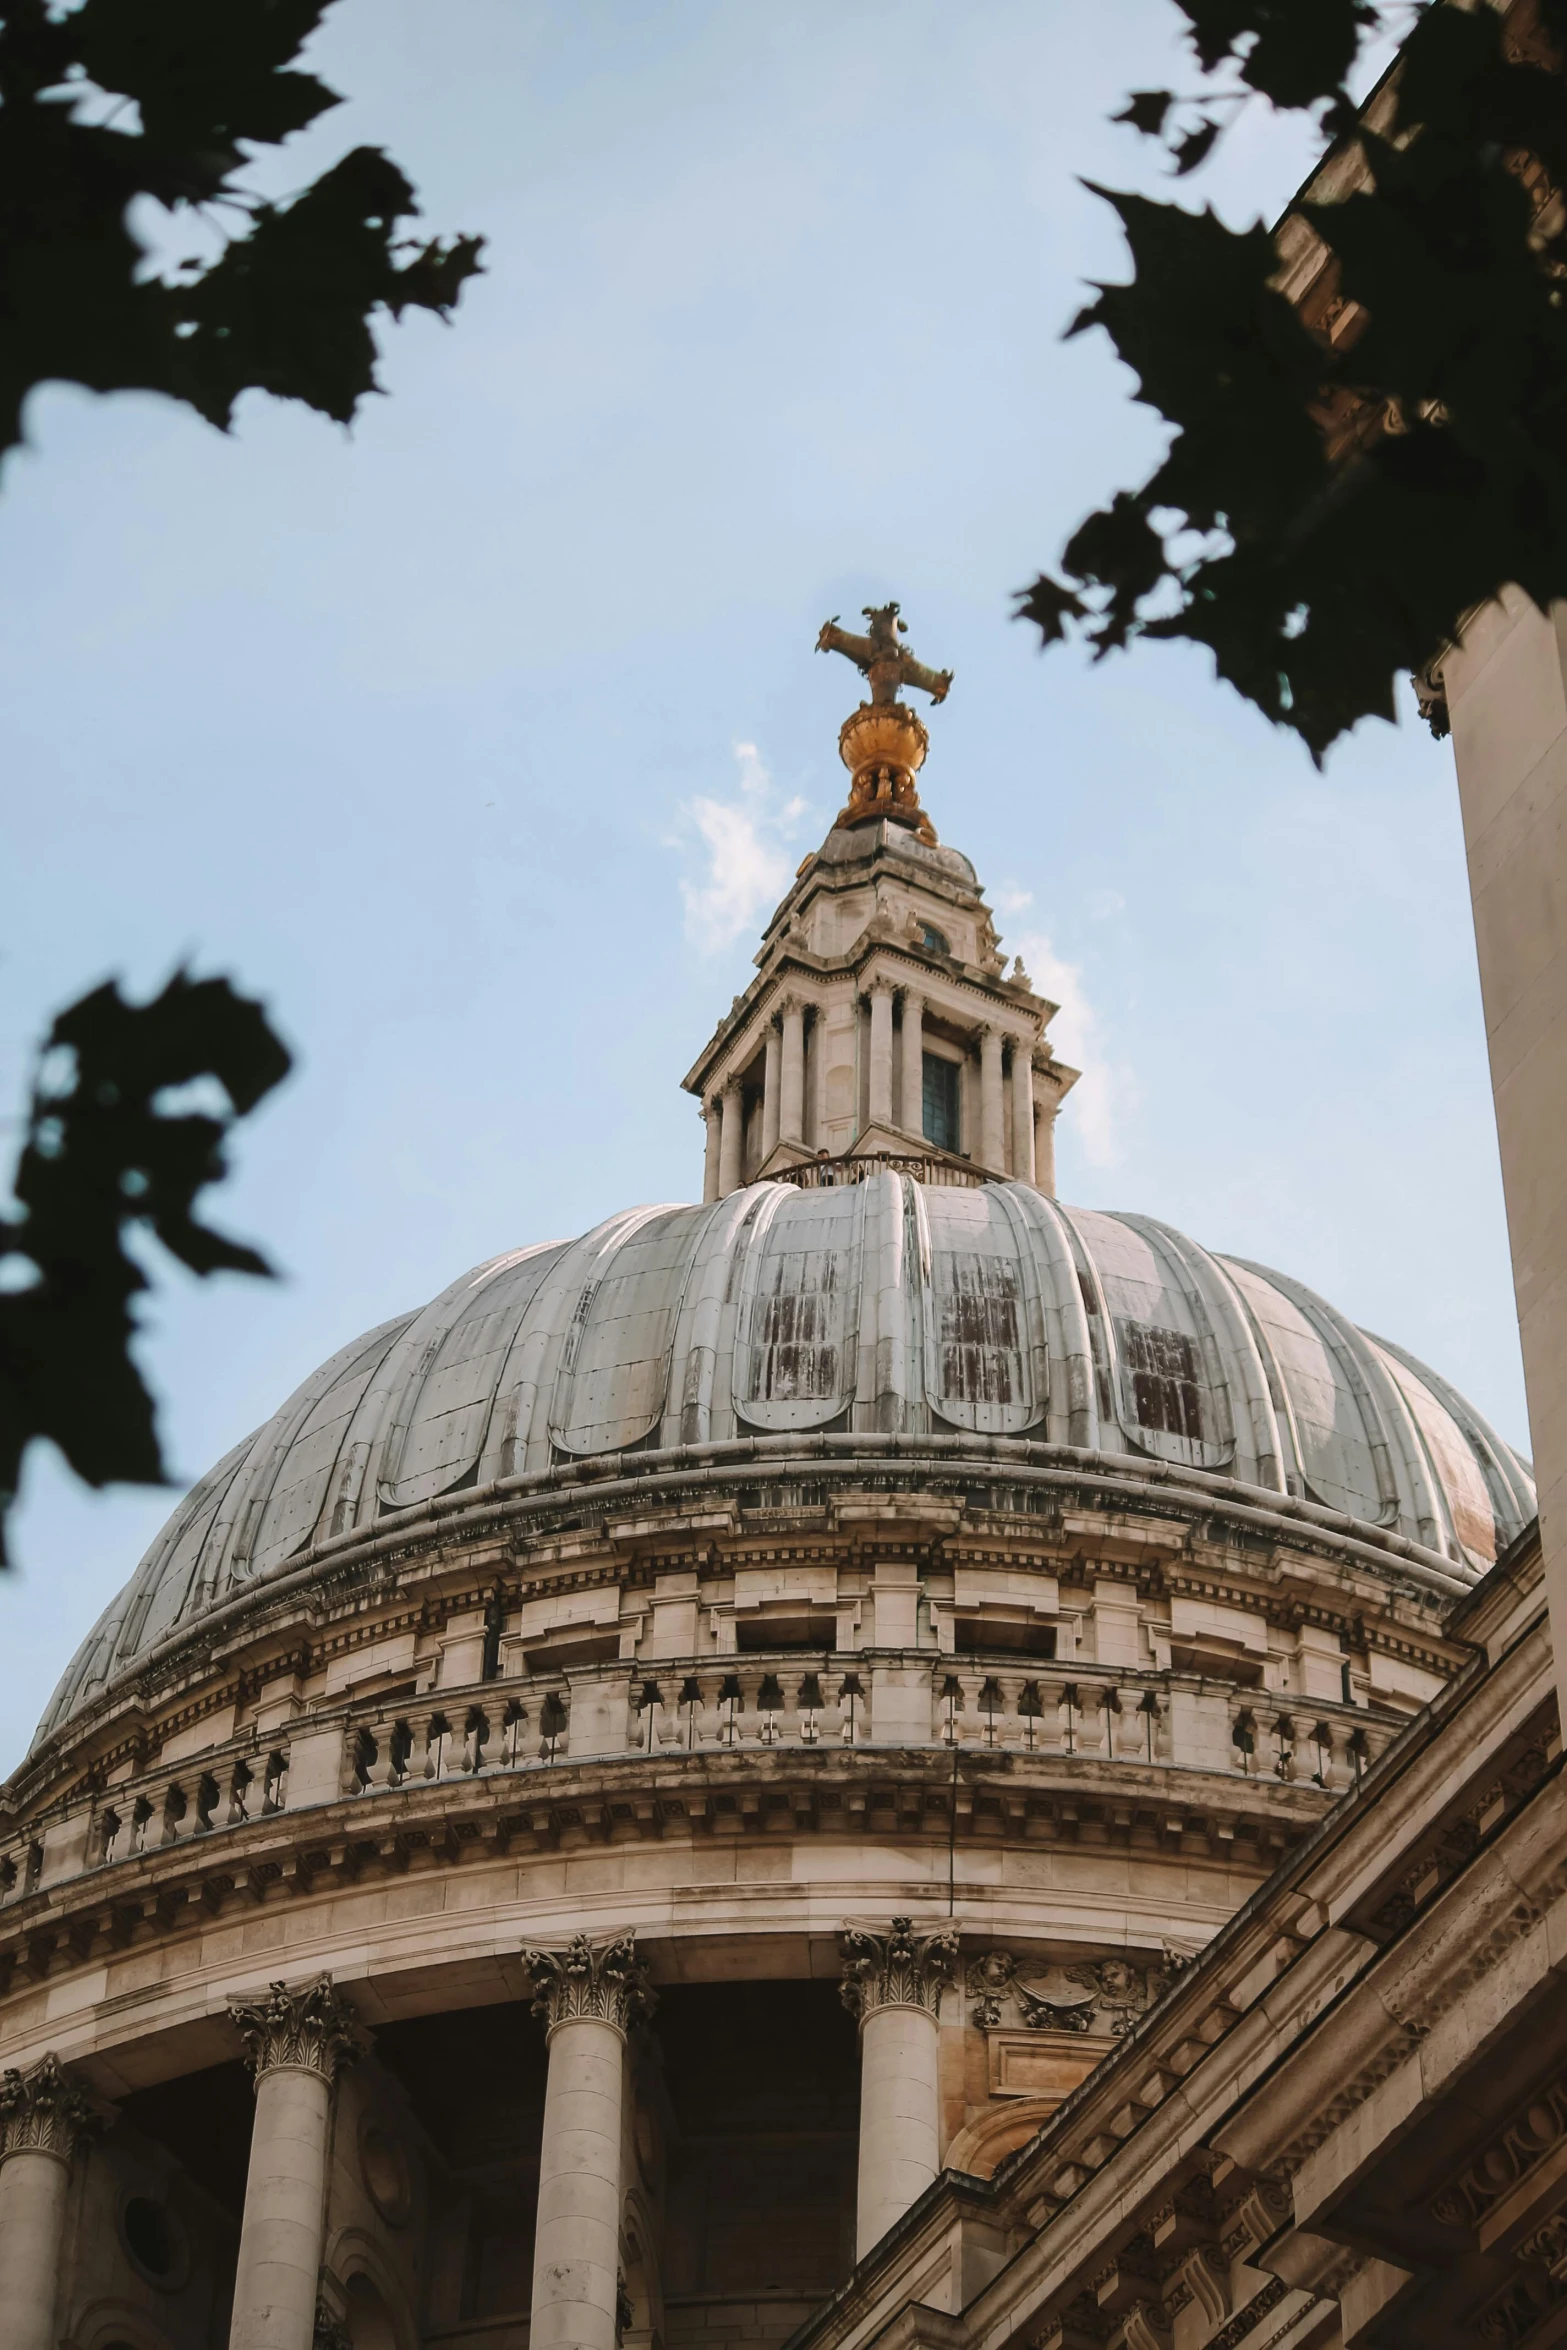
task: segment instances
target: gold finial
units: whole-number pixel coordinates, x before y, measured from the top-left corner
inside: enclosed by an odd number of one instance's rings
[[[844,653],[870,682],[871,700],[861,704],[840,728],[840,754],[852,777],[849,801],[836,823],[847,826],[887,818],[909,825],[923,842],[935,846],[937,835],[919,801],[915,779],[929,749],[928,733],[919,718],[898,699],[905,684],[927,692],[938,705],[949,692],[953,673],[929,669],[899,644],[898,637],[907,632],[896,602],[864,610],[869,632],[861,636],[839,628],[836,616],[822,625],[816,650]]]

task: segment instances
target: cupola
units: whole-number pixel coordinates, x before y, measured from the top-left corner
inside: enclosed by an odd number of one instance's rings
[[[900,693],[908,685],[944,702],[952,673],[928,669],[898,642],[905,626],[896,603],[866,610],[864,635],[825,623],[816,649],[843,653],[864,675],[871,691],[840,728],[839,752],[850,774],[849,797],[820,848],[804,860],[763,935],[755,979],[734,1002],[683,1082],[700,1101],[707,1132],[704,1196],[710,1202],[763,1177],[810,1185],[855,1182],[878,1166],[894,1165],[929,1182],[966,1185],[1011,1178],[1054,1196],[1054,1118],[1079,1073],[1055,1058],[1045,1033],[1058,1007],[1034,992],[1019,960],[1009,976],[991,911],[969,858],[940,842],[917,790],[930,736]]]

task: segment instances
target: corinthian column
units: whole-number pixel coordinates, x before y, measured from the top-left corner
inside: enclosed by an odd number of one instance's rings
[[[1012,1174],[1016,1181],[1032,1185],[1036,1176],[1035,1130],[1032,1049],[1025,1040],[1014,1043],[1012,1076],[1013,1081],[1012,1122]]]
[[[893,991],[890,981],[880,980],[873,983],[869,993],[870,1013],[868,1113],[871,1124],[891,1125],[892,1115],[893,1033]]]
[[[904,993],[902,1027],[900,1124],[907,1133],[924,1139],[923,1070],[923,998],[910,988]]]
[[[566,1950],[526,1949],[520,1954],[537,1987],[533,2008],[546,2021],[548,2056],[529,2350],[616,2350],[622,2186],[621,2159],[626,2035],[633,2017],[651,2010],[654,1997],[632,1933],[595,1940],[579,1933]]]
[[[980,1163],[999,1174],[1005,1170],[1003,1135],[1003,1034],[992,1024],[981,1030]]]
[[[720,1123],[721,1113],[717,1095],[704,1099],[701,1110],[705,1136],[703,1200],[705,1204],[716,1201],[719,1196]]]
[[[781,1039],[778,1029],[770,1024],[765,1037],[764,1086],[761,1147],[763,1165],[771,1155],[779,1139],[780,1119]]]
[[[245,2042],[254,2081],[255,2110],[235,2287],[230,2350],[312,2350],[324,2234],[327,2155],[333,2088],[337,2073],[361,2052],[365,2041],[352,2011],[325,1973],[311,1983],[294,1988],[274,1982],[263,1999],[231,2002],[229,2013]]]
[[[942,1988],[953,1978],[958,1932],[952,1923],[916,1930],[908,1918],[893,1918],[890,1932],[849,1925],[840,1936],[844,2003],[859,2017],[862,2067],[857,2210],[857,2258],[862,2258],[937,2177],[940,2161],[940,2104],[938,2070],[938,2013]]]
[[[743,1171],[743,1097],[738,1080],[731,1078],[722,1086],[720,1097],[721,1126],[718,1182],[719,1196],[726,1197],[741,1186]]]
[[[102,2121],[99,2109],[50,2053],[25,2072],[9,2069],[0,2078],[0,2312],[0,2331],[9,2350],[55,2350],[57,2296],[71,2162]]]
[[[805,1006],[799,997],[785,999],[782,1014],[780,1108],[779,1140],[804,1146],[804,1036]]]

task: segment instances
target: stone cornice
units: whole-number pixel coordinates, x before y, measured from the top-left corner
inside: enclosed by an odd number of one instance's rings
[[[913,2007],[936,2017],[943,1989],[955,1978],[959,1932],[952,1922],[916,1928],[909,1917],[894,1917],[886,1930],[851,1923],[839,1936],[843,1973],[841,1992],[844,2004],[863,2023],[877,2012],[892,2007]]]
[[[905,1807],[900,1837],[910,1847],[966,1850],[1000,1830],[1004,1810],[1031,1851],[1078,1844],[1129,1852],[1146,1825],[1186,1880],[1209,1866],[1225,1881],[1265,1874],[1282,1850],[1319,1821],[1328,1799],[1310,1782],[1225,1775],[1171,1764],[1152,1773],[1135,1757],[960,1748],[957,1790],[951,1749],[937,1742],[903,1749],[837,1745],[670,1749],[461,1774],[256,1817],[99,1867],[0,1908],[0,1989],[25,2001],[72,1971],[110,1966],[150,1934],[171,1947],[204,1933],[217,1918],[238,1926],[277,1904],[291,1910],[424,1872],[497,1866],[512,1885],[519,1860],[636,1842],[705,1850],[716,1837],[732,1851],[743,1840],[771,1844],[780,1817],[797,1839],[852,1846],[882,1836],[886,1819]],[[308,1725],[346,1738],[350,1709],[338,1708]],[[504,1702],[507,1684],[488,1685]]]
[[[633,2022],[651,2014],[657,2004],[644,1959],[636,1951],[634,1932],[595,1938],[581,1932],[564,1949],[524,1947],[519,1956],[535,1988],[531,2011],[545,2022],[548,2034],[568,2023],[585,2020],[606,2023],[624,2035]]]
[[[0,2161],[20,2152],[37,2152],[55,2156],[68,2165],[80,2147],[105,2126],[108,2117],[96,2101],[50,2053],[26,2070],[7,2069],[0,2077]]]
[[[1005,1034],[1046,1053],[1046,1067],[1074,1080],[1077,1074],[1054,1062],[1042,1032],[1059,1008],[1054,1002],[975,966],[937,958],[902,940],[874,934],[860,939],[846,954],[822,958],[792,942],[780,946],[717,1027],[681,1082],[683,1090],[703,1100],[714,1086],[714,1072],[739,1036],[750,1034],[754,1045],[760,1030],[793,992],[811,1009],[820,1009],[826,989],[846,979],[862,987],[865,969],[880,956],[908,971],[907,981],[892,977],[892,984],[912,986],[938,1018],[940,990],[952,990],[995,1016],[1015,1015],[1015,1025],[1006,1023]]]
[[[330,1975],[323,1974],[312,1982],[292,1988],[281,1981],[273,1981],[263,1998],[230,2002],[228,2014],[245,2043],[246,2062],[257,2082],[274,2070],[301,2070],[319,2075],[329,2083],[364,2052],[367,2041],[352,2007],[336,1988]]]
[[[37,1804],[85,1747],[96,1768],[147,1740],[145,1724],[95,1747],[97,1733],[138,1709],[151,1714],[161,1688],[221,1657],[225,1689],[245,1670],[244,1648],[289,1661],[305,1636],[311,1670],[320,1670],[328,1639],[337,1649],[365,1639],[364,1596],[383,1591],[401,1624],[415,1613],[392,1579],[420,1571],[453,1579],[436,1612],[485,1603],[500,1563],[518,1583],[517,1546],[567,1538],[597,1548],[591,1567],[562,1570],[597,1581],[634,1568],[631,1536],[613,1535],[608,1521],[657,1509],[668,1522],[700,1503],[704,1519],[722,1505],[726,1484],[803,1483],[825,1494],[857,1484],[867,1496],[913,1491],[945,1501],[960,1493],[972,1510],[977,1488],[1028,1488],[1055,1496],[1060,1511],[1152,1518],[1203,1550],[1226,1539],[1250,1550],[1245,1573],[1266,1583],[1269,1550],[1322,1564],[1348,1615],[1406,1606],[1437,1621],[1454,1584],[1449,1563],[1400,1536],[1367,1528],[1346,1536],[1341,1516],[1309,1503],[1236,1486],[1221,1476],[1117,1455],[1075,1453],[1028,1439],[801,1434],[785,1439],[747,1438],[582,1463],[417,1505],[369,1529],[318,1545],[277,1576],[223,1603],[200,1623],[173,1634],[59,1729],[19,1771],[7,1792],[13,1816]],[[530,1595],[569,1585],[554,1573],[526,1578]],[[665,1522],[651,1539],[689,1551],[675,1524]],[[1076,1527],[1066,1548],[1093,1551],[1099,1538]],[[707,1527],[695,1550],[723,1549],[726,1536]],[[459,1544],[488,1545],[481,1559],[454,1555]],[[1038,1536],[1055,1548],[1050,1515],[1040,1516]],[[1373,1587],[1357,1592],[1345,1569],[1366,1574]],[[331,1623],[336,1608],[354,1611],[349,1623]],[[1405,1588],[1406,1566],[1427,1588]],[[751,1524],[745,1538],[754,1542],[766,1532]]]

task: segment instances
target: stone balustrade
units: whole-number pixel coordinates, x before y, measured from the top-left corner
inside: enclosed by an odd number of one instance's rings
[[[123,1862],[279,1812],[288,1807],[288,1742],[259,1744],[247,1737],[113,1785],[85,1811],[70,1807],[42,1832],[0,1846],[0,1907],[91,1869]]]
[[[434,1783],[549,1770],[553,1765],[701,1753],[923,1746],[994,1751],[1081,1763],[1313,1784],[1335,1795],[1353,1786],[1401,1725],[1395,1717],[1171,1672],[1132,1672],[1091,1664],[945,1655],[925,1649],[846,1654],[792,1651],[606,1663],[389,1699],[373,1697],[294,1722],[292,1736],[341,1735],[341,1774],[311,1799],[364,1798]],[[45,1832],[0,1848],[0,1909],[51,1884],[235,1828],[289,1808],[289,1746],[240,1741],[120,1784]]]

